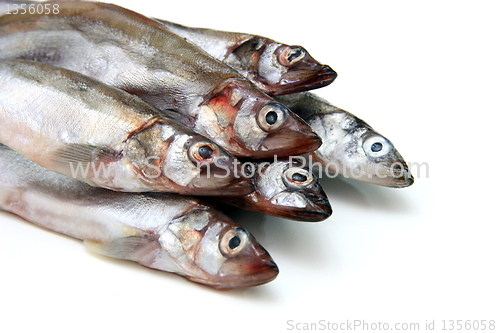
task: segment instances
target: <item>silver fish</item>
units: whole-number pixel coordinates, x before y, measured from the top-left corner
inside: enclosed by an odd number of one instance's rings
[[[170,30],[194,43],[214,57],[226,63],[248,79],[264,92],[274,96],[294,93],[323,87],[333,82],[338,74],[328,66],[318,63],[303,47],[286,45],[265,37],[250,34],[189,27],[163,20],[157,20],[167,26]]]
[[[263,93],[233,69],[212,57],[198,47],[172,32],[161,23],[115,5],[89,2],[58,2],[58,12],[43,15],[31,14],[3,15],[0,19],[0,59],[21,59],[43,62],[73,70],[138,96],[161,110],[172,109],[183,114],[194,124],[195,131],[208,138],[235,155],[260,158],[304,153],[315,150],[322,142],[305,122],[273,99]]]
[[[92,185],[116,190],[136,192],[150,191],[175,192],[185,194],[208,195],[216,193],[223,195],[242,195],[254,191],[250,179],[238,178],[234,168],[238,165],[237,160],[215,144],[175,121],[163,116],[161,112],[135,96],[103,84],[78,73],[41,63],[18,60],[0,61],[0,141],[44,167],[57,172],[86,182]]]
[[[310,92],[303,92],[277,98],[305,120],[323,140],[323,145],[316,151],[311,154],[316,161],[321,163],[323,167],[333,173],[365,182],[384,186],[402,188],[414,184],[414,179],[409,171],[407,163],[389,140],[374,130],[362,120],[348,112],[332,105],[327,101]]]
[[[242,164],[240,173],[242,177],[255,178],[255,191],[247,195],[221,198],[219,202],[227,203],[245,210],[256,211],[270,215],[300,221],[316,222],[324,220],[332,215],[332,209],[327,197],[318,181],[317,177],[302,163],[284,158],[280,159],[276,158],[272,161],[248,161]],[[182,116],[171,114],[177,119],[189,126],[193,125],[188,121],[183,120]]]
[[[264,248],[244,229],[211,206],[192,198],[171,194],[143,194],[116,192],[90,186],[81,182],[54,173],[43,168],[4,146],[0,144],[0,209],[8,211],[44,228],[76,238],[84,240],[84,245],[90,250],[110,257],[134,261],[148,267],[181,275],[189,280],[220,289],[247,287],[266,283],[276,278],[278,271],[277,266]]]
[[[246,210],[262,212],[269,215],[286,218],[297,221],[316,222],[325,220],[332,215],[332,209],[327,197],[316,176],[306,167],[302,166],[299,162],[286,159],[281,159],[270,162],[264,162],[254,163],[251,171],[255,176],[255,180],[256,189],[253,193],[243,196],[221,198],[221,202],[229,204]]]

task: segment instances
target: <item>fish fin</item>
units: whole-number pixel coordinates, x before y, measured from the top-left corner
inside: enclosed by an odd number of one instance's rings
[[[22,187],[14,188],[9,187],[0,185],[0,210],[6,210],[12,212],[13,207],[20,207],[25,206],[23,202],[22,197],[25,191]]]
[[[52,154],[54,161],[57,163],[82,162],[89,162],[97,160],[101,161],[110,160],[115,160],[119,158],[119,154],[111,150],[106,148],[89,145],[71,144],[66,144],[63,148],[57,149],[53,155]]]
[[[258,42],[259,37],[262,39],[263,37],[244,34],[241,36],[240,36],[236,39],[234,44],[229,48],[228,49],[225,56],[227,57],[230,54],[234,52],[237,48],[246,43],[250,41],[257,40]]]
[[[193,120],[176,111],[168,109],[160,111],[163,113],[164,117],[165,116],[189,127],[190,126],[194,126],[195,125]]]
[[[109,149],[90,145],[71,144],[67,144],[63,147],[58,149],[50,155],[47,162],[56,168],[60,172],[67,174],[73,174],[74,170],[78,170],[80,164],[85,168],[88,164],[93,162],[97,168],[101,162],[105,164],[116,161],[120,159],[120,154]]]
[[[137,261],[141,262],[149,254],[154,250],[160,247],[159,242],[144,237],[133,236],[103,241],[91,240],[84,240],[84,244],[90,251],[113,258]]]
[[[10,188],[5,186],[0,186],[0,209],[5,209],[2,207],[5,207],[10,200],[9,199],[12,195],[14,191]]]

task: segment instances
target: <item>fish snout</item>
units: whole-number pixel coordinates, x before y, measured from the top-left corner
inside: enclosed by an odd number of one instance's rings
[[[329,201],[326,195],[322,189],[318,189],[317,191],[313,191],[307,194],[307,199],[308,203],[306,207],[300,211],[295,213],[301,218],[301,221],[308,222],[320,222],[328,218],[333,214],[333,210]]]
[[[394,186],[392,187],[402,188],[411,186],[414,182],[414,178],[410,171],[409,171],[407,166],[404,167],[404,168],[397,170],[395,168],[394,173],[397,174],[401,175],[400,177],[394,178]]]
[[[255,243],[249,251],[246,257],[227,261],[218,273],[218,277],[214,281],[212,287],[219,289],[226,289],[241,288],[261,285],[269,282],[275,279],[279,273],[278,267],[267,251],[259,244]]]
[[[317,74],[312,78],[310,83],[306,83],[306,85],[309,84],[308,88],[310,89],[308,90],[326,86],[330,84],[337,78],[337,74],[330,66],[326,65],[321,65],[320,69]]]
[[[319,221],[317,222],[322,221],[326,219],[332,215],[333,211],[333,210],[329,201],[326,196],[326,194],[325,194],[321,196],[315,196],[314,198],[310,199],[311,203],[311,208],[309,208],[310,214],[311,215],[313,216],[314,220],[309,220],[312,222]]]
[[[410,186],[414,183],[414,178],[409,169],[407,164],[403,158],[397,150],[395,153],[395,158],[393,162],[390,167],[390,175],[394,178],[394,183],[392,187],[402,188]]]
[[[337,74],[330,66],[319,64],[313,59],[314,62],[304,62],[300,67],[294,68],[294,70],[284,74],[280,81],[280,85],[274,88],[270,93],[275,96],[285,95],[307,91],[327,86],[333,82],[337,78]]]
[[[289,117],[283,125],[282,128],[277,131],[269,133],[264,141],[263,141],[261,150],[270,152],[271,151],[278,157],[300,155],[317,150],[322,145],[322,139],[313,131],[309,125],[296,115],[290,112]]]
[[[397,160],[389,165],[378,166],[374,172],[370,172],[368,178],[364,177],[361,181],[372,183],[383,186],[394,188],[402,188],[410,186],[414,183],[414,179],[405,162],[400,160]]]

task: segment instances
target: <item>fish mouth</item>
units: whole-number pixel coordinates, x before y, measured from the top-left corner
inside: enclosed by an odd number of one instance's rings
[[[403,188],[408,187],[414,184],[414,178],[406,166],[402,169],[395,169],[399,176],[394,176],[394,171],[389,168],[385,168],[382,170],[380,170],[376,173],[370,173],[369,175],[359,178],[353,178],[364,182],[391,188]]]
[[[214,288],[222,290],[250,287],[261,285],[273,281],[278,276],[279,272],[278,266],[271,260],[265,262],[260,268],[256,270],[251,274],[242,277],[236,281],[221,282],[214,286]]]
[[[309,125],[300,118],[291,112],[289,118],[280,130],[269,133],[262,143],[261,148],[256,154],[261,156],[251,156],[254,157],[260,158],[271,157],[284,157],[303,154],[317,150],[322,145],[322,140],[320,136],[313,132]]]
[[[317,150],[321,146],[322,142],[321,138],[316,133],[309,133],[307,134],[283,131],[279,131],[268,136],[265,140],[271,141],[272,139],[272,146],[267,144],[264,140],[262,145],[267,151],[278,157],[283,157],[308,153]]]
[[[310,216],[309,220],[305,220],[303,221],[318,222],[323,221],[331,216],[333,212],[333,210],[330,203],[327,199],[323,199],[321,200],[315,201],[307,211],[308,216]]]
[[[302,222],[320,222],[325,220],[331,216],[333,212],[330,202],[326,199],[322,199],[309,203],[305,208],[288,207],[284,209],[282,208],[275,209],[275,213],[271,215],[274,215],[280,217],[286,218],[292,220]]]
[[[414,182],[414,177],[410,172],[407,164],[398,152],[396,150],[395,155],[395,159],[389,168],[388,167],[389,172],[385,172],[383,173],[389,176],[386,179],[388,183],[383,183],[379,185],[395,188],[403,188],[411,186]]]
[[[387,185],[388,187],[399,188],[403,188],[408,187],[414,184],[414,178],[412,174],[406,169],[404,170],[404,174],[403,176],[398,178],[394,178],[394,182],[391,184]]]
[[[210,184],[208,179],[206,185],[202,179],[195,185],[196,189],[196,192],[189,195],[210,196],[240,196],[249,194],[255,191],[255,186],[253,178],[238,178],[229,184],[225,186],[218,186],[216,184],[210,188],[211,182]]]
[[[311,70],[303,70],[299,72],[293,72],[285,76],[280,82],[280,86],[272,87],[270,90],[270,94],[276,96],[284,95],[307,91],[327,86],[333,82],[337,77],[337,73],[328,65],[321,65],[320,69],[313,75],[311,75]]]
[[[251,193],[255,191],[255,187],[254,180],[253,178],[240,178],[238,181],[231,184],[221,189],[222,190],[221,195],[226,196],[231,196],[246,195]]]
[[[212,279],[187,276],[183,276],[191,281],[206,285],[218,290],[228,290],[238,288],[244,288],[258,286],[273,281],[279,273],[278,265],[270,258],[266,260],[262,260],[259,264],[248,269],[249,273],[244,275],[229,275]]]

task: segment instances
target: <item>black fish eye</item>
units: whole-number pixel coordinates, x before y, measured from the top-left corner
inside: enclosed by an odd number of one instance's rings
[[[302,56],[303,55],[303,51],[302,48],[297,48],[290,52],[290,53],[287,58],[287,60],[291,63],[293,63],[294,60]]]
[[[304,182],[308,179],[307,176],[304,175],[300,173],[294,173],[292,176],[292,180],[298,182]]]
[[[265,118],[266,118],[266,122],[270,125],[274,125],[276,122],[278,118],[278,116],[276,112],[275,111],[272,111],[268,112]]]
[[[234,249],[240,245],[241,243],[241,239],[237,236],[233,236],[235,237],[231,238],[228,244],[230,248],[230,249]]]
[[[373,152],[377,152],[381,151],[383,147],[382,143],[378,142],[376,142],[371,145],[371,151]]]
[[[277,102],[272,102],[263,106],[259,112],[257,118],[257,122],[261,129],[267,132],[274,131],[280,128],[286,120],[287,116],[287,109],[281,104]]]
[[[204,159],[209,159],[213,154],[213,149],[207,145],[199,147],[198,152],[200,156]]]

